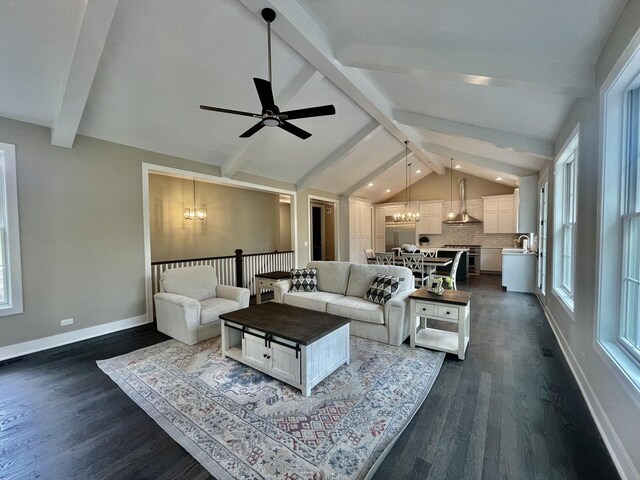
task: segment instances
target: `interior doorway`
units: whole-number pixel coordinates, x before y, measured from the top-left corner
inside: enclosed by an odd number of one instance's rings
[[[332,261],[336,260],[336,223],[337,219],[336,212],[336,204],[332,202],[322,201],[314,199],[310,203],[310,209],[309,213],[310,223],[310,259],[316,261]]]

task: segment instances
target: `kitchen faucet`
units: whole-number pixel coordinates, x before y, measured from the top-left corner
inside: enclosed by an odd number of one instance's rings
[[[518,243],[524,237],[525,240],[522,242],[523,250],[523,251],[527,251],[528,249],[529,244],[530,240],[529,236],[523,234],[518,237]]]

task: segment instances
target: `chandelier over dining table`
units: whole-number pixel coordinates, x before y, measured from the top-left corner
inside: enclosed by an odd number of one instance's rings
[[[420,214],[417,207],[411,205],[411,169],[412,163],[408,163],[408,141],[404,140],[405,148],[405,201],[403,213],[398,213],[393,215],[394,222],[398,224],[414,224],[420,221]]]

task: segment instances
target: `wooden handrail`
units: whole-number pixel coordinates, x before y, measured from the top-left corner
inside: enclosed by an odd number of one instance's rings
[[[201,261],[214,260],[230,258],[236,258],[236,254],[232,255],[222,256],[185,259],[172,260],[156,261],[151,262],[151,265],[158,265],[170,263],[181,263]],[[245,257],[279,253],[294,253],[294,250],[282,251],[274,250],[276,251],[269,252],[246,254],[241,254]]]

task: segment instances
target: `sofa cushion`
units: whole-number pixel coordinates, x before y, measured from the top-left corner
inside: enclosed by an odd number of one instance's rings
[[[232,300],[221,298],[211,298],[200,302],[201,309],[200,320],[200,324],[205,325],[219,320],[219,315],[240,309],[241,307],[239,302]]]
[[[401,280],[398,290],[399,292],[413,287],[413,275],[410,269],[401,266],[352,264],[349,279],[346,295],[362,299],[378,274],[389,275],[400,278]]]
[[[383,305],[394,296],[395,296],[398,291],[400,280],[398,277],[387,275],[378,274],[364,296],[365,300]]]
[[[317,272],[315,268],[307,268],[305,269],[292,269],[291,272],[292,283],[291,288],[291,292],[314,292],[318,291],[317,284]]]
[[[327,313],[338,315],[365,322],[375,324],[384,324],[384,308],[382,305],[373,303],[362,298],[348,297],[349,296],[335,299],[328,302],[327,307]]]
[[[294,306],[322,312],[326,312],[326,305],[328,301],[337,299],[344,296],[338,294],[325,292],[289,292],[283,295],[283,303]]]
[[[162,273],[160,281],[165,292],[182,295],[200,301],[216,296],[216,287],[218,283],[217,276],[212,266],[193,266],[192,267],[176,268],[167,270]]]
[[[307,268],[317,268],[318,290],[325,292],[335,293],[343,295],[346,293],[349,279],[351,263],[347,262],[321,261],[308,262]]]

